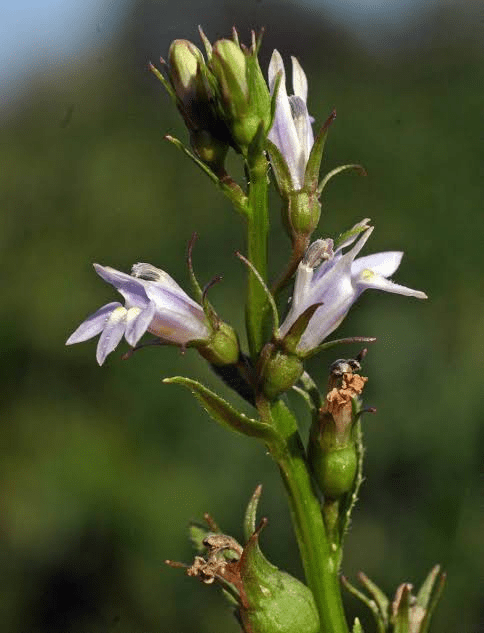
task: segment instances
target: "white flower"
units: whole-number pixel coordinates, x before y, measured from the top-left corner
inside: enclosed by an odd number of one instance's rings
[[[184,346],[195,340],[207,339],[211,333],[202,307],[190,298],[174,280],[165,272],[147,263],[138,263],[133,266],[131,276],[112,268],[94,264],[95,271],[106,281],[115,287],[125,300],[125,307],[118,302],[109,303],[87,318],[66,341],[66,345],[83,342],[100,334],[96,354],[97,361],[101,366],[108,355],[117,347],[123,336],[130,345],[134,347],[146,331],[160,338],[163,343]]]
[[[296,57],[292,57],[292,73],[293,95],[288,96],[286,88],[286,79],[284,65],[280,53],[274,49],[270,62],[268,75],[270,92],[273,94],[278,75],[282,75],[276,100],[276,111],[273,125],[268,135],[268,139],[277,147],[285,160],[291,176],[294,190],[300,190],[303,186],[306,167],[314,140],[311,121],[307,108],[308,81],[304,72]],[[277,169],[273,163],[276,175],[278,177]]]
[[[298,267],[290,309],[280,329],[280,335],[285,336],[295,322],[310,306],[320,303],[323,304],[315,311],[297,345],[297,351],[303,353],[307,352],[319,345],[325,338],[339,326],[353,304],[366,289],[371,288],[422,299],[427,298],[425,293],[396,284],[388,279],[397,269],[404,253],[393,251],[379,253],[355,259],[373,231],[373,227],[368,226],[367,219],[354,226],[347,237],[333,253],[333,239],[318,240],[310,246]],[[342,249],[356,241],[352,249],[343,254]]]

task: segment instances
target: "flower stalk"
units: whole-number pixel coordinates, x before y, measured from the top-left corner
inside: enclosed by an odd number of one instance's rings
[[[263,281],[267,282],[269,217],[268,213],[268,183],[267,179],[268,163],[263,152],[256,155],[248,166],[248,187],[249,213],[247,219],[247,246],[248,258],[259,273]],[[267,312],[267,298],[264,290],[256,276],[249,269],[248,278],[246,313],[246,322],[250,353],[252,358],[256,359],[264,344],[264,325]]]
[[[268,443],[270,454],[278,465],[287,494],[293,524],[308,585],[312,590],[319,613],[322,633],[349,633],[343,608],[338,573],[338,566],[334,561],[322,516],[320,502],[312,481],[295,417],[282,401],[278,400],[273,406],[265,404],[266,410],[263,416],[268,416],[279,434],[279,439]]]

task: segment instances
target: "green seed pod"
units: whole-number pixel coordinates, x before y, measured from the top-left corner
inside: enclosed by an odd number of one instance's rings
[[[309,193],[304,190],[291,192],[288,196],[288,207],[287,211],[288,217],[288,223],[291,229],[291,235],[302,235],[310,237],[318,225],[321,213],[321,204],[316,193]]]
[[[311,454],[311,465],[319,486],[325,497],[336,499],[348,492],[352,489],[357,470],[358,461],[355,444],[353,443],[339,449],[334,449],[326,452],[321,449],[320,445],[316,445]]]
[[[240,353],[239,341],[235,331],[231,326],[224,322],[220,322],[209,339],[209,340],[197,345],[196,346],[200,354],[213,365],[218,366],[231,365],[237,363]]]
[[[266,559],[260,550],[258,543],[258,535],[266,523],[264,519],[245,547],[240,562],[240,571],[244,592],[242,603],[239,612],[245,631],[252,633],[318,633],[320,629],[319,617],[312,593],[308,587],[295,578],[277,568]]]
[[[302,362],[297,356],[279,351],[276,351],[268,361],[264,369],[263,382],[263,391],[267,398],[272,399],[291,388],[300,378],[304,370]]]
[[[359,398],[367,379],[353,372],[352,367],[348,361],[341,360],[334,364],[330,377],[325,403],[315,418],[311,429],[308,450],[308,459],[321,491],[326,499],[336,500],[353,489],[358,467],[358,456],[355,433],[355,426],[358,418]]]

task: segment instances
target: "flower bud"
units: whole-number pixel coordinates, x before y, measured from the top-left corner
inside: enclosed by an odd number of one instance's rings
[[[207,96],[206,90],[201,73],[201,66],[204,65],[204,59],[202,53],[194,44],[187,40],[178,39],[172,42],[169,51],[170,79],[177,96],[185,107],[189,107],[192,101],[203,94]]]
[[[337,499],[352,490],[358,466],[358,458],[354,430],[358,415],[358,399],[368,379],[352,372],[360,368],[358,362],[353,360],[340,360],[333,364],[325,403],[320,409],[318,418],[311,430],[308,451],[309,460],[319,486],[326,498]]]
[[[219,92],[219,106],[221,115],[230,131],[234,148],[243,154],[247,154],[249,146],[256,136],[261,124],[267,133],[271,118],[270,95],[259,65],[255,46],[246,52],[242,50],[239,44],[231,40],[221,39],[214,43],[210,68],[218,84]]]
[[[215,106],[215,94],[214,79],[205,62],[202,52],[191,41],[179,39],[172,42],[169,51],[169,65],[167,69],[171,87],[169,91],[175,99],[178,108],[190,133],[190,144],[199,158],[217,172],[222,172],[229,145],[229,138],[226,126]]]

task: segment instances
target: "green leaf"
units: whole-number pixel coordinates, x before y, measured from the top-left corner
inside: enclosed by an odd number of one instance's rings
[[[372,600],[369,598],[350,583],[346,578],[347,577],[342,576],[341,579],[342,583],[347,590],[354,596],[366,605],[370,609],[374,616],[378,631],[378,633],[385,633],[386,628],[386,624],[383,620],[378,607],[374,600]]]
[[[340,234],[334,243],[334,248],[335,252],[339,248],[341,244],[367,230],[369,226],[365,223],[360,223],[351,229]]]
[[[417,595],[417,604],[426,610],[430,601],[435,583],[439,574],[440,570],[440,565],[435,565],[426,578],[421,587]]]
[[[381,589],[362,572],[357,575],[359,580],[365,587],[373,597],[378,607],[383,620],[386,626],[388,623],[388,611],[390,603],[389,599],[388,599]]]
[[[373,337],[348,337],[350,338],[339,339],[331,341],[328,341],[310,350],[303,355],[305,359],[309,358],[325,350],[330,349],[333,347],[341,344],[358,343],[364,342],[367,343],[375,342],[377,338]]]
[[[248,541],[256,530],[256,518],[258,505],[262,491],[262,486],[260,483],[256,488],[248,504],[245,515],[244,520],[244,536],[246,541]]]
[[[209,40],[206,36],[201,27],[200,25],[198,28],[200,36],[204,45],[206,53],[207,59],[210,62],[212,55],[212,46]]]
[[[282,79],[282,71],[278,72],[275,80],[273,93],[271,97],[270,120],[268,128],[269,131],[271,129],[274,123],[277,105],[277,98]]]
[[[427,578],[424,582],[417,596],[417,604],[422,607],[425,600],[426,614],[422,622],[419,633],[428,633],[432,616],[442,594],[445,585],[446,577],[446,573],[440,574],[440,565],[436,565],[431,571]],[[438,579],[438,583],[434,590],[435,581]]]
[[[288,351],[299,356],[297,352],[297,346],[302,336],[306,329],[309,322],[318,308],[323,304],[321,303],[315,303],[307,308],[296,320],[284,338],[283,341],[284,348]]]
[[[189,389],[205,410],[212,418],[221,425],[227,428],[248,436],[255,437],[264,441],[268,441],[276,439],[277,435],[275,431],[270,425],[251,418],[238,411],[230,404],[218,395],[203,385],[196,381],[182,376],[174,376],[176,377],[166,378],[162,381],[167,384],[179,384]]]
[[[305,172],[304,181],[304,189],[311,192],[316,191],[318,187],[319,175],[324,148],[330,126],[336,117],[336,112],[333,110],[316,137],[312,148],[309,157]]]
[[[150,71],[154,74],[163,85],[175,103],[178,103],[178,100],[175,91],[170,83],[156,67],[151,63],[150,63],[148,67]]]
[[[286,162],[282,154],[274,143],[268,139],[266,141],[266,147],[271,159],[272,167],[277,176],[277,184],[282,194],[283,194],[287,197],[294,189],[290,172]]]
[[[411,633],[411,605],[412,597],[410,584],[404,584],[398,602],[397,612],[393,619],[393,633]]]
[[[311,406],[310,404],[311,411],[319,411],[323,404],[323,400],[320,392],[316,384],[310,375],[306,371],[301,375],[300,381],[303,386],[304,390],[307,394],[310,400]]]
[[[320,195],[326,186],[329,181],[335,176],[340,173],[347,170],[356,170],[362,175],[367,175],[366,171],[361,165],[357,164],[348,164],[337,167],[326,174],[318,186],[317,191],[318,195]]]

